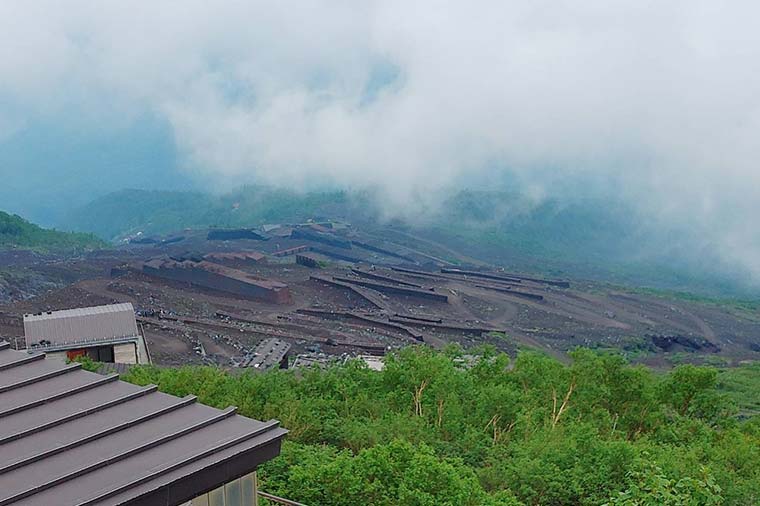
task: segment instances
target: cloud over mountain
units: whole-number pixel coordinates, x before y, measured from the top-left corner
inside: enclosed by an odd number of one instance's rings
[[[210,187],[226,189],[247,181],[299,188],[326,186],[373,189],[389,213],[410,217],[435,207],[445,193],[471,184],[492,185],[506,172],[540,197],[561,194],[565,188],[589,188],[636,204],[645,219],[688,231],[695,240],[718,250],[725,262],[748,270],[760,279],[760,233],[753,223],[760,212],[760,32],[756,28],[760,5],[747,0],[721,4],[701,0],[666,2],[618,1],[332,2],[317,1],[31,2],[0,2],[0,140],[45,118],[76,115],[84,130],[127,125],[148,113],[169,124],[185,172]]]

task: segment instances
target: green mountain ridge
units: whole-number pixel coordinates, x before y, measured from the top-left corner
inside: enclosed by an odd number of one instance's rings
[[[91,233],[63,232],[51,229],[46,229],[30,222],[17,215],[0,211],[0,249],[30,249],[42,251],[65,250],[78,250],[95,249],[105,247],[106,243]]]

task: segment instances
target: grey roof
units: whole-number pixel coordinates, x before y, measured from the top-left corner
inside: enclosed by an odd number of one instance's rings
[[[139,335],[135,318],[133,307],[131,303],[109,305],[65,310],[24,315],[24,328],[27,347],[44,340],[56,344],[72,343],[135,336]]]
[[[80,364],[64,364],[44,359],[44,354],[12,351],[7,343],[0,343],[0,506],[10,504],[27,506],[104,505],[126,504],[144,506],[152,505],[175,506],[252,471],[261,463],[279,454],[281,441],[286,433],[276,421],[262,422],[234,414],[235,408],[220,410],[197,403],[194,396],[180,398],[158,392],[155,385],[141,387],[117,380],[119,375],[102,376],[82,370]]]

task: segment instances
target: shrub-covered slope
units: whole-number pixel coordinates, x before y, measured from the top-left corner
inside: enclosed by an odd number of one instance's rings
[[[439,353],[425,348],[408,348],[386,359],[385,371],[375,373],[356,361],[324,371],[279,371],[262,374],[229,374],[214,368],[134,368],[125,379],[139,384],[156,383],[165,391],[178,395],[197,394],[201,401],[221,407],[235,404],[243,414],[259,419],[278,418],[290,432],[281,456],[260,469],[263,490],[311,505],[440,505],[463,506],[490,505],[755,505],[760,501],[760,417],[737,416],[732,398],[718,389],[718,371],[708,367],[682,366],[663,376],[644,368],[627,365],[621,357],[578,350],[569,366],[534,352],[522,352],[512,365],[508,357],[485,349],[473,362],[456,348]]]

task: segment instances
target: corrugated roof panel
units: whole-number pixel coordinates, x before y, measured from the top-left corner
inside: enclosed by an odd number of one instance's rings
[[[56,344],[72,343],[87,341],[135,336],[139,335],[134,313],[134,309],[131,303],[109,305],[49,312],[38,314],[24,315],[24,327],[27,346],[31,346],[44,340]]]
[[[103,405],[133,393],[136,389],[132,386],[123,382],[114,381],[97,389],[91,395],[83,396],[64,397],[21,412],[3,417],[0,426],[0,441],[35,427],[40,427],[52,422],[84,412],[93,412]]]
[[[52,377],[12,390],[4,391],[0,394],[0,416],[28,405],[30,399],[51,401],[65,395],[72,390],[83,389],[89,384],[96,386],[103,382],[104,377],[92,378],[80,370],[73,370],[65,374]],[[7,384],[0,378],[0,388]]]
[[[236,415],[234,409],[220,410],[197,404],[192,396],[183,399],[157,392],[154,386],[141,387],[118,381],[116,376],[106,377],[44,360],[22,361],[29,354],[11,350],[0,343],[0,363],[7,366],[0,371],[0,506],[8,504],[32,506],[78,504],[118,505],[127,502],[135,506],[158,504],[175,506],[255,469],[257,465],[276,456],[285,433],[275,421],[261,422]]]

